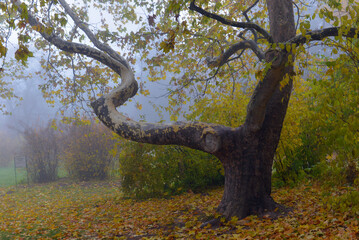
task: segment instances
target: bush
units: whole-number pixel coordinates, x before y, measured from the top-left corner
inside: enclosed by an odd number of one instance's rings
[[[299,127],[298,134],[294,134],[292,137],[286,133],[286,123],[284,126],[282,136],[283,142],[287,142],[283,148],[280,144],[278,153],[281,155],[276,157],[275,168],[275,177],[284,182],[294,181],[304,172],[316,177],[321,177],[323,181],[331,185],[337,185],[352,184],[359,174],[359,113],[358,109],[359,101],[359,97],[358,93],[359,85],[358,79],[359,73],[357,66],[357,55],[351,56],[340,54],[336,62],[330,59],[321,59],[321,63],[324,67],[317,69],[317,73],[309,76],[303,84],[305,91],[295,91],[291,99],[291,104],[285,121],[292,119],[289,130],[293,130],[293,125]],[[298,144],[291,144],[293,138],[299,138]],[[353,42],[353,49],[358,49],[358,42]],[[293,101],[293,97],[300,101]],[[351,54],[357,54],[354,50]],[[296,116],[291,118],[294,112]]]
[[[58,156],[60,151],[58,142],[59,140],[59,136],[55,130],[51,126],[51,122],[44,128],[26,128],[23,135],[25,141],[24,146],[24,152],[27,157],[27,161],[28,173],[29,177],[33,182],[40,183],[48,182],[56,180],[57,176],[57,172],[59,160]]]
[[[70,177],[80,180],[86,181],[92,179],[103,179],[107,178],[113,158],[110,152],[113,148],[115,144],[112,132],[102,125],[91,122],[86,124],[74,124],[70,126],[63,127],[65,136],[65,147],[61,155],[65,168],[69,174]]]
[[[331,194],[324,199],[324,201],[328,209],[336,211],[342,213],[343,215],[356,217],[355,216],[359,217],[359,192],[357,188],[346,188],[343,190],[337,191]]]
[[[220,185],[224,183],[223,171],[221,165],[217,159],[210,155],[202,152],[176,146],[158,146],[127,141],[122,146],[122,150],[120,155],[119,166],[122,190],[127,196],[138,198],[161,197],[180,193],[187,190],[200,191],[209,186]]]
[[[316,138],[312,134],[308,134],[308,132],[305,124],[302,124],[301,131],[304,131],[298,136],[296,138],[300,139],[300,144],[290,146],[291,141],[286,142],[285,136],[286,135],[282,136],[280,143],[287,142],[281,146],[277,150],[276,155],[274,159],[273,170],[273,186],[280,187],[286,185],[294,185],[301,181],[309,176],[313,176],[317,177],[320,175],[321,169],[318,168],[320,161],[320,155],[317,149],[319,143]]]

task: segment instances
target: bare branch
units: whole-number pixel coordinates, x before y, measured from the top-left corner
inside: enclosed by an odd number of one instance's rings
[[[248,14],[247,14],[252,8],[258,4],[259,0],[256,0],[253,4],[244,11],[243,10],[243,14],[246,18],[249,23],[250,21],[248,17]]]
[[[75,14],[65,0],[59,0],[60,4],[64,7],[66,13],[72,18],[75,23],[75,25],[85,32],[85,33],[94,45],[99,49],[105,52],[111,56],[113,58],[117,60],[122,64],[128,68],[129,68],[127,61],[109,46],[106,44],[101,43],[96,37],[89,29],[85,23],[81,21],[79,17]]]
[[[304,35],[299,35],[286,42],[288,43],[303,44],[309,41],[319,41],[324,39],[324,38],[337,36],[339,35],[340,27],[330,27],[332,28],[327,28],[319,30],[316,30],[308,32]],[[344,37],[353,38],[357,38],[358,36],[359,28],[351,28],[350,30],[343,34]]]
[[[258,25],[250,22],[238,22],[226,19],[216,14],[212,13],[209,12],[195,5],[195,1],[193,0],[190,5],[189,9],[197,12],[205,16],[216,20],[226,25],[227,25],[240,28],[253,29],[257,31],[259,33],[271,43],[273,42],[273,40],[270,34],[264,29]]]
[[[253,4],[244,11],[243,10],[243,15],[244,15],[247,21],[247,22],[251,22],[248,16],[248,12],[255,6],[258,4],[259,0],[256,0]],[[254,29],[250,29],[251,33],[252,32],[254,36],[254,41],[258,42],[257,41],[258,37],[257,38],[257,34]]]
[[[214,59],[208,58],[206,60],[209,66],[212,67],[221,66],[225,64],[231,56],[239,50],[250,49],[255,53],[260,60],[264,59],[264,54],[263,52],[253,40],[244,40],[231,46],[220,56]]]
[[[300,9],[298,5],[293,1],[293,5],[296,7],[297,11],[297,21],[295,29],[298,29],[300,17]]]

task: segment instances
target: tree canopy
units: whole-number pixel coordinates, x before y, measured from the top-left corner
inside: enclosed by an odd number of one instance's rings
[[[267,10],[265,1],[241,1],[237,2],[215,1],[196,1],[191,6],[190,1],[153,1],[149,3],[145,1],[73,1],[71,5],[77,7],[73,10],[63,1],[38,1],[34,4],[17,1],[4,1],[1,5],[2,13],[1,55],[3,59],[3,74],[11,75],[12,69],[5,65],[13,56],[13,52],[6,53],[10,43],[9,32],[17,33],[18,43],[15,50],[15,59],[25,64],[29,57],[34,56],[32,52],[42,50],[42,67],[47,70],[41,75],[48,82],[41,87],[50,104],[58,99],[65,105],[70,105],[80,101],[87,103],[110,90],[111,86],[119,82],[119,76],[100,63],[83,55],[59,52],[57,48],[35,33],[42,30],[43,34],[52,32],[65,41],[83,44],[97,48],[100,42],[107,44],[118,51],[133,66],[140,62],[143,67],[135,67],[135,76],[140,82],[140,94],[149,95],[146,82],[167,79],[170,84],[170,105],[167,110],[171,111],[173,120],[183,114],[182,109],[184,104],[206,95],[212,91],[217,92],[229,87],[235,88],[255,81],[255,76],[262,74],[264,53],[270,46],[273,33],[269,34]],[[348,41],[343,36],[356,34],[348,29],[355,25],[357,10],[355,1],[349,1],[349,5],[341,5],[339,1],[319,1],[315,3],[318,7],[313,14],[306,12],[306,2],[298,1],[295,6],[297,37],[291,40],[292,44],[307,43],[322,39],[327,36],[340,35],[336,40],[325,39],[324,44],[330,46]],[[328,22],[333,28],[329,28],[324,31],[312,31],[313,19]],[[2,80],[3,98],[12,96],[11,89],[6,88],[6,83]],[[296,57],[308,55],[306,47],[296,47]],[[298,61],[296,73],[302,72],[307,68]],[[24,10],[22,14],[15,13],[20,4]],[[32,28],[26,23],[31,21],[31,16],[35,17]],[[334,13],[339,10],[349,13],[340,15]],[[89,30],[84,32],[79,23],[85,23],[82,28]],[[333,53],[337,53],[337,48],[333,48]],[[290,44],[286,44],[286,48],[290,49]],[[253,51],[246,51],[247,47]]]

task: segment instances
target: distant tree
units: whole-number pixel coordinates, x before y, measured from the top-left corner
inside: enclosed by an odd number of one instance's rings
[[[94,2],[93,6],[111,14],[102,17],[102,25],[99,30],[89,24],[88,8],[70,7],[65,0],[51,1],[25,1],[14,0],[0,4],[8,19],[3,26],[19,29],[19,47],[14,57],[25,64],[32,55],[27,45],[33,36],[26,31],[30,30],[38,32],[45,41],[36,41],[37,47],[48,50],[55,57],[42,62],[47,69],[54,67],[61,72],[71,67],[74,78],[48,77],[48,84],[44,86],[50,96],[61,96],[63,104],[70,104],[84,96],[91,100],[94,111],[103,123],[122,137],[139,142],[164,145],[181,145],[213,154],[222,162],[225,172],[225,184],[223,198],[217,210],[227,218],[234,216],[243,218],[251,214],[262,214],[266,212],[275,212],[282,207],[271,198],[271,179],[273,159],[278,144],[292,89],[293,81],[299,73],[307,69],[306,60],[306,46],[315,41],[334,47],[333,54],[338,53],[338,49],[353,51],[349,46],[352,38],[357,38],[358,29],[353,27],[358,15],[358,4],[353,2],[345,9],[351,17],[333,16],[333,9],[341,9],[340,1],[327,1],[330,8],[324,8],[315,13],[334,26],[317,30],[311,30],[310,19],[315,17],[307,15],[301,19],[300,6],[302,1],[283,0],[251,1],[194,1],[108,1]],[[220,91],[224,87],[230,85],[236,86],[238,79],[244,78],[249,81],[255,79],[256,85],[251,96],[244,121],[235,127],[199,122],[175,122],[171,124],[153,124],[133,121],[116,109],[139,92],[147,94],[142,84],[138,84],[130,64],[136,62],[136,54],[140,54],[147,61],[151,80],[165,77],[166,73],[173,73],[171,83],[179,87],[170,94],[170,107],[175,119],[184,103],[189,100],[195,92]],[[122,83],[109,93],[106,87],[108,80],[118,81],[120,75]],[[110,46],[111,42],[127,50],[128,61]],[[68,96],[50,87],[60,86],[68,92]],[[6,46],[0,46],[0,54],[5,56]],[[146,17],[135,13],[140,9],[146,13]],[[134,33],[133,24],[139,24],[139,30]],[[53,52],[53,46],[65,52]],[[152,57],[154,53],[153,47],[161,53]],[[114,32],[109,28],[112,23],[116,26]],[[98,67],[99,62],[109,68]],[[105,94],[96,100],[97,95]],[[90,2],[84,1],[86,7]],[[14,8],[19,12],[14,14]]]
[[[60,151],[59,144],[59,137],[57,132],[51,126],[51,122],[44,127],[35,128],[29,127],[26,128],[23,133],[23,137],[25,141],[23,151],[27,158],[28,172],[30,178],[33,182],[40,183],[50,182],[57,179],[57,173],[59,160],[58,156]]]
[[[107,178],[114,159],[112,152],[113,148],[116,147],[116,143],[117,139],[113,136],[112,132],[102,125],[98,124],[98,123],[86,121],[87,124],[62,125],[63,137],[63,149],[61,153],[61,158],[67,171],[71,177],[80,180],[103,179]]]

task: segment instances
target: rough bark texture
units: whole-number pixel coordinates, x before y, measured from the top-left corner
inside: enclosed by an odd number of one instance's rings
[[[225,186],[223,198],[217,210],[228,218],[235,216],[243,218],[251,214],[263,214],[267,212],[273,211],[280,206],[271,198],[271,179],[274,154],[278,144],[287,108],[292,87],[292,78],[284,88],[280,89],[280,82],[286,74],[292,75],[293,67],[286,65],[287,59],[284,52],[279,52],[273,57],[273,61],[281,60],[281,62],[272,65],[272,67],[267,73],[263,81],[259,83],[248,106],[247,116],[246,121],[241,131],[239,144],[235,143],[232,150],[218,155],[222,162],[225,170]],[[274,42],[285,42],[295,36],[295,27],[292,0],[267,0],[270,23],[270,31]],[[282,53],[282,58],[277,56]]]
[[[133,73],[129,64],[120,54],[104,43],[100,42],[86,25],[81,22],[77,16],[64,0],[59,1],[67,15],[71,17],[74,22],[88,37],[95,47],[79,43],[69,42],[50,31],[28,10],[28,22],[45,39],[58,48],[66,52],[82,54],[97,60],[110,68],[121,76],[122,81],[120,85],[109,94],[100,98],[92,103],[94,111],[100,120],[108,127],[123,137],[135,141],[156,144],[173,144],[185,146],[214,154],[221,160],[225,170],[225,185],[223,198],[217,210],[228,218],[235,216],[242,218],[252,214],[262,214],[268,211],[272,211],[279,206],[271,197],[271,178],[273,159],[278,143],[292,88],[292,78],[286,86],[280,89],[280,83],[287,74],[292,75],[293,67],[287,60],[290,53],[280,49],[270,49],[264,52],[256,45],[256,41],[246,40],[233,45],[219,57],[208,61],[211,66],[222,66],[237,50],[250,49],[261,59],[272,65],[255,89],[247,109],[247,116],[244,124],[237,128],[232,128],[214,124],[195,122],[178,122],[171,124],[156,124],[136,122],[119,113],[116,108],[120,106],[137,93],[138,86]],[[303,44],[309,41],[317,41],[329,36],[337,36],[339,28],[330,28],[309,32],[304,36],[295,36],[295,27],[292,0],[267,0],[268,12],[270,27],[270,33],[255,24],[247,22],[233,22],[196,6],[195,1],[191,2],[190,9],[227,25],[240,28],[249,28],[264,37],[269,43],[275,42]],[[346,37],[355,37],[359,30],[352,28],[347,32]],[[20,6],[21,2],[17,0],[12,0],[13,4]],[[22,12],[23,7],[19,7],[17,11]]]

